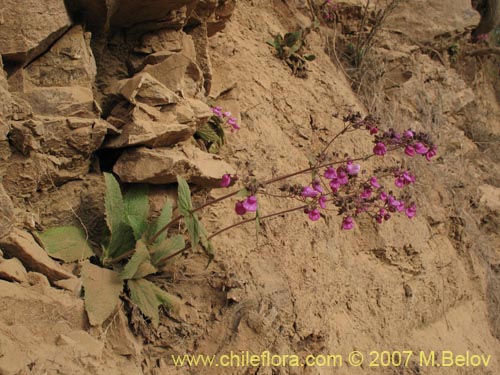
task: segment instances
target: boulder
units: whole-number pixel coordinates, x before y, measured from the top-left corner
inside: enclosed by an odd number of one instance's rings
[[[449,32],[460,31],[478,24],[480,19],[479,14],[472,7],[470,0],[422,0],[416,1],[403,2],[390,16],[387,20],[385,27],[392,29],[397,29],[417,40],[421,42],[430,41],[436,36]]]
[[[14,206],[2,185],[0,182],[0,239],[8,234],[9,234],[12,229],[14,218]]]
[[[154,106],[159,106],[177,103],[181,100],[177,95],[148,73],[138,73],[133,78],[119,81],[113,90],[121,95],[131,104],[142,103]]]
[[[155,149],[141,148],[125,151],[120,157],[114,167],[113,171],[119,176],[121,181],[132,183],[166,184],[176,182],[177,175],[181,175],[190,183],[208,187],[219,187],[221,176],[226,173],[234,174],[236,170],[216,155],[206,153],[191,144],[180,144],[174,148],[159,148]]]
[[[193,135],[196,130],[194,123],[186,123],[182,124],[177,122],[175,114],[170,112],[165,113],[159,111],[153,107],[143,104],[135,106],[131,111],[128,122],[120,128],[121,134],[110,138],[104,143],[103,148],[119,148],[140,145],[156,148],[155,147],[169,146],[188,139]]]
[[[52,282],[63,279],[75,278],[73,275],[65,270],[57,263],[48,256],[44,249],[41,248],[30,233],[18,229],[14,229],[7,236],[0,239],[0,246],[6,254],[12,257],[15,257],[22,261],[26,268],[40,273],[44,275]]]
[[[27,272],[22,263],[16,258],[11,258],[11,259],[0,261],[0,278],[8,281],[20,282],[18,283],[28,282]]]
[[[71,21],[67,13],[64,2],[60,0],[46,0],[42,1],[34,0],[21,1],[15,0],[0,0],[1,15],[0,30],[0,53],[5,60],[12,61],[23,64],[32,60],[42,53],[70,27]]]

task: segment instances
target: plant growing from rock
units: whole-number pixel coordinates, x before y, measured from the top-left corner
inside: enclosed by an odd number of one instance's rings
[[[231,113],[227,111],[223,111],[222,107],[217,106],[211,108],[213,115],[208,121],[208,122],[200,127],[195,134],[195,139],[197,139],[199,144],[207,151],[215,154],[219,153],[220,149],[225,143],[226,140],[224,128],[228,126],[231,128],[231,132],[235,132],[240,129],[237,118],[233,117]]]
[[[168,200],[157,220],[148,221],[149,209],[147,186],[132,186],[123,197],[118,182],[111,174],[105,174],[106,189],[105,206],[109,237],[101,244],[102,249],[93,264],[89,262],[83,263],[82,274],[85,296],[85,305],[91,324],[100,325],[115,311],[121,296],[138,308],[156,327],[159,323],[159,306],[174,307],[172,296],[147,279],[157,272],[174,257],[200,245],[212,260],[214,255],[211,239],[231,229],[254,221],[258,228],[262,220],[302,210],[310,221],[317,221],[328,212],[335,212],[342,217],[340,224],[341,230],[350,230],[354,228],[359,217],[366,216],[380,225],[399,213],[411,219],[416,215],[417,207],[410,193],[405,188],[415,183],[416,179],[414,172],[395,165],[377,167],[369,173],[358,163],[373,158],[383,158],[386,154],[400,150],[408,157],[424,156],[429,162],[436,154],[436,147],[428,134],[408,129],[402,133],[394,130],[380,131],[378,120],[370,116],[363,117],[358,113],[344,117],[344,127],[310,162],[310,166],[292,173],[260,181],[256,180],[252,173],[245,176],[223,175],[220,182],[221,188],[230,188],[237,181],[242,186],[221,197],[207,202],[197,207],[193,207],[189,185],[182,177],[178,176],[177,215],[173,217],[173,206]],[[75,261],[89,258],[93,252],[81,229],[73,227],[59,227],[37,234],[47,250],[54,257],[67,261]],[[235,198],[235,216],[246,217],[209,235],[198,217],[200,211],[225,200]],[[352,132],[361,132],[372,137],[374,146],[372,152],[366,155],[340,155],[329,150],[332,144],[342,136]],[[261,195],[297,203],[293,206],[279,211],[262,214],[259,199]],[[293,183],[289,180],[302,175],[309,175],[309,184]],[[214,114],[219,118],[231,118],[229,113],[223,114],[219,108],[214,108]]]
[[[300,29],[294,32],[289,32],[282,36],[281,34],[277,34],[273,40],[266,43],[273,47],[274,47],[277,57],[285,61],[292,70],[292,73],[298,77],[303,78],[307,78],[307,71],[306,62],[315,60],[315,55],[309,54],[305,54],[304,48],[306,43],[306,37],[311,32],[311,28],[309,27],[305,29]]]

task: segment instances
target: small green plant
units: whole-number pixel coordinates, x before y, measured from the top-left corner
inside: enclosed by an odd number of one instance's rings
[[[460,47],[458,43],[453,43],[448,49],[448,54],[452,63],[456,63],[460,52]]]
[[[273,40],[266,43],[275,48],[276,53],[279,58],[285,61],[292,70],[293,74],[301,78],[307,78],[307,70],[306,65],[307,61],[312,61],[315,59],[315,55],[304,53],[305,39],[312,29],[310,27],[305,29],[299,29],[298,31],[286,33],[284,36],[277,34]]]
[[[160,215],[156,220],[148,221],[149,214],[148,185],[137,185],[130,188],[123,197],[118,181],[110,173],[104,173],[106,187],[105,202],[106,221],[109,234],[103,242],[101,251],[96,251],[100,256],[92,263],[88,261],[84,263],[81,271],[83,282],[85,306],[91,325],[100,325],[115,311],[120,301],[120,296],[127,296],[126,300],[137,306],[144,316],[151,320],[153,326],[157,327],[159,323],[159,306],[170,308],[174,306],[173,297],[147,279],[149,275],[155,274],[166,263],[166,259],[170,254],[186,247],[183,232],[167,234],[167,230],[172,222],[173,207],[168,199]],[[94,252],[88,242],[84,231],[77,227],[66,226],[53,228],[36,234],[50,256],[68,262],[82,261],[92,257]],[[206,238],[205,230],[195,214],[190,212],[192,208],[190,188],[182,177],[178,177],[178,208],[181,215],[175,221],[183,217],[192,247],[201,242],[207,251],[211,251],[211,244]]]

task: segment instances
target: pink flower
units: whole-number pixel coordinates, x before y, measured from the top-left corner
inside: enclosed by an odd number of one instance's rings
[[[413,147],[409,145],[407,146],[406,146],[405,150],[405,154],[411,157],[415,156],[415,151],[414,147]]]
[[[211,110],[213,113],[219,117],[222,117],[222,107],[218,106],[216,107],[212,107]]]
[[[409,207],[405,209],[407,210],[405,212],[407,217],[411,219],[412,218],[416,215],[416,212],[417,208],[415,204],[413,204]]]
[[[350,230],[354,228],[355,224],[353,218],[348,216],[343,219],[342,225],[342,229],[345,230]]]
[[[414,135],[413,131],[409,130],[408,130],[404,132],[403,135],[406,138],[413,138],[414,136]]]
[[[424,155],[429,151],[428,147],[427,147],[423,144],[419,142],[414,145],[414,148],[417,154]]]
[[[303,198],[312,198],[316,197],[319,193],[318,191],[309,186],[305,186],[302,190],[301,195]]]
[[[347,173],[340,167],[337,170],[337,179],[340,184],[340,185],[344,185],[348,184],[349,180]]]
[[[382,192],[379,196],[379,199],[383,201],[387,201],[388,197],[388,194],[386,192]]]
[[[347,164],[346,169],[348,174],[352,176],[357,175],[360,171],[361,167],[360,164],[353,164],[353,162],[349,161]]]
[[[400,188],[401,188],[415,182],[416,180],[415,176],[412,175],[407,172],[409,171],[404,171],[403,173],[398,175],[395,181],[395,185]]]
[[[427,160],[427,161],[431,161],[431,158],[435,156],[436,156],[437,152],[436,153],[437,147],[434,146],[434,147],[425,154],[425,156]]]
[[[230,175],[228,174],[224,174],[221,179],[220,186],[224,188],[229,186],[230,185],[232,180]]]
[[[376,177],[374,176],[372,177],[371,177],[370,181],[370,185],[375,188],[381,188],[381,186],[378,181]]]
[[[360,195],[360,198],[364,199],[368,199],[370,198],[372,194],[372,190],[369,188],[365,189]]]
[[[313,189],[318,192],[321,193],[323,193],[323,189],[321,185],[321,182],[319,178],[317,178],[313,181],[312,185]]]
[[[324,209],[326,208],[327,196],[324,196],[324,195],[320,197],[318,201],[320,207]]]
[[[227,111],[223,113],[223,117],[231,117],[231,112]]]
[[[237,119],[233,117],[230,117],[227,123],[231,126],[234,131],[239,130],[241,128],[237,122]]]
[[[381,142],[378,142],[375,146],[373,150],[374,155],[383,156],[387,153],[387,149],[385,144]]]
[[[319,210],[317,209],[313,209],[308,212],[308,216],[311,221],[315,221],[319,220],[321,216]]]
[[[242,201],[237,201],[235,207],[235,212],[239,215],[244,215],[247,211]]]
[[[341,185],[336,178],[334,179],[332,179],[329,184],[333,192],[336,193],[340,187]]]
[[[332,167],[328,167],[325,172],[324,175],[325,178],[329,179],[333,179],[337,177],[337,175],[336,170]]]
[[[379,129],[376,127],[370,127],[369,130],[370,135],[373,135],[378,133]]]
[[[243,206],[246,210],[248,212],[253,212],[257,211],[258,208],[257,199],[255,196],[250,196],[244,201],[243,202]]]

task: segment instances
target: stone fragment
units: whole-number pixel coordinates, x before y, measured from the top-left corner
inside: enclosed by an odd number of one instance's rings
[[[226,173],[235,173],[234,169],[219,157],[215,155],[206,153],[191,144],[181,144],[174,148],[159,148],[155,149],[141,148],[125,151],[120,157],[115,165],[113,170],[120,178],[122,182],[139,183],[164,184],[176,182],[177,175],[181,175],[190,183],[208,187],[219,187],[221,176]]]
[[[27,272],[22,263],[16,258],[13,258],[2,261],[0,264],[0,278],[9,281],[13,281],[21,283],[28,282]]]
[[[1,15],[0,30],[0,53],[5,60],[12,61],[19,63],[24,63],[33,59],[42,53],[70,27],[71,21],[67,13],[64,2],[60,0],[46,0],[42,1],[36,0],[21,1],[15,0],[0,0]]]
[[[69,291],[78,297],[81,295],[82,289],[82,280],[79,278],[72,278],[68,279],[58,280],[54,282],[54,285],[62,289]]]
[[[2,184],[0,182],[0,238],[1,238],[7,235],[11,232],[13,226],[14,216],[14,207],[11,200],[9,196],[5,190]]]
[[[63,279],[75,278],[74,276],[66,271],[57,263],[50,258],[45,251],[37,243],[31,234],[18,229],[13,229],[9,235],[0,239],[0,245],[6,254],[12,257],[15,257],[22,261],[26,268],[44,274],[52,282]]]
[[[130,120],[120,128],[121,134],[110,138],[104,143],[103,148],[120,148],[138,145],[142,145],[155,148],[156,147],[169,146],[188,139],[193,135],[196,130],[194,123],[182,124],[177,122],[174,114],[169,112],[165,113],[159,111],[153,107],[141,104],[132,108],[129,116]]]
[[[119,81],[115,90],[119,93],[132,104],[142,103],[154,106],[159,106],[178,103],[180,99],[176,94],[150,75],[147,73],[139,73],[130,79]]]
[[[107,331],[107,335],[106,336],[107,342],[115,353],[124,356],[137,355],[142,351],[142,346],[136,336],[132,332],[129,326],[129,322],[122,309],[119,309],[116,314],[112,319]]]
[[[487,184],[483,184],[478,187],[479,191],[481,195],[480,199],[480,203],[485,206],[494,211],[500,211],[500,188]]]

